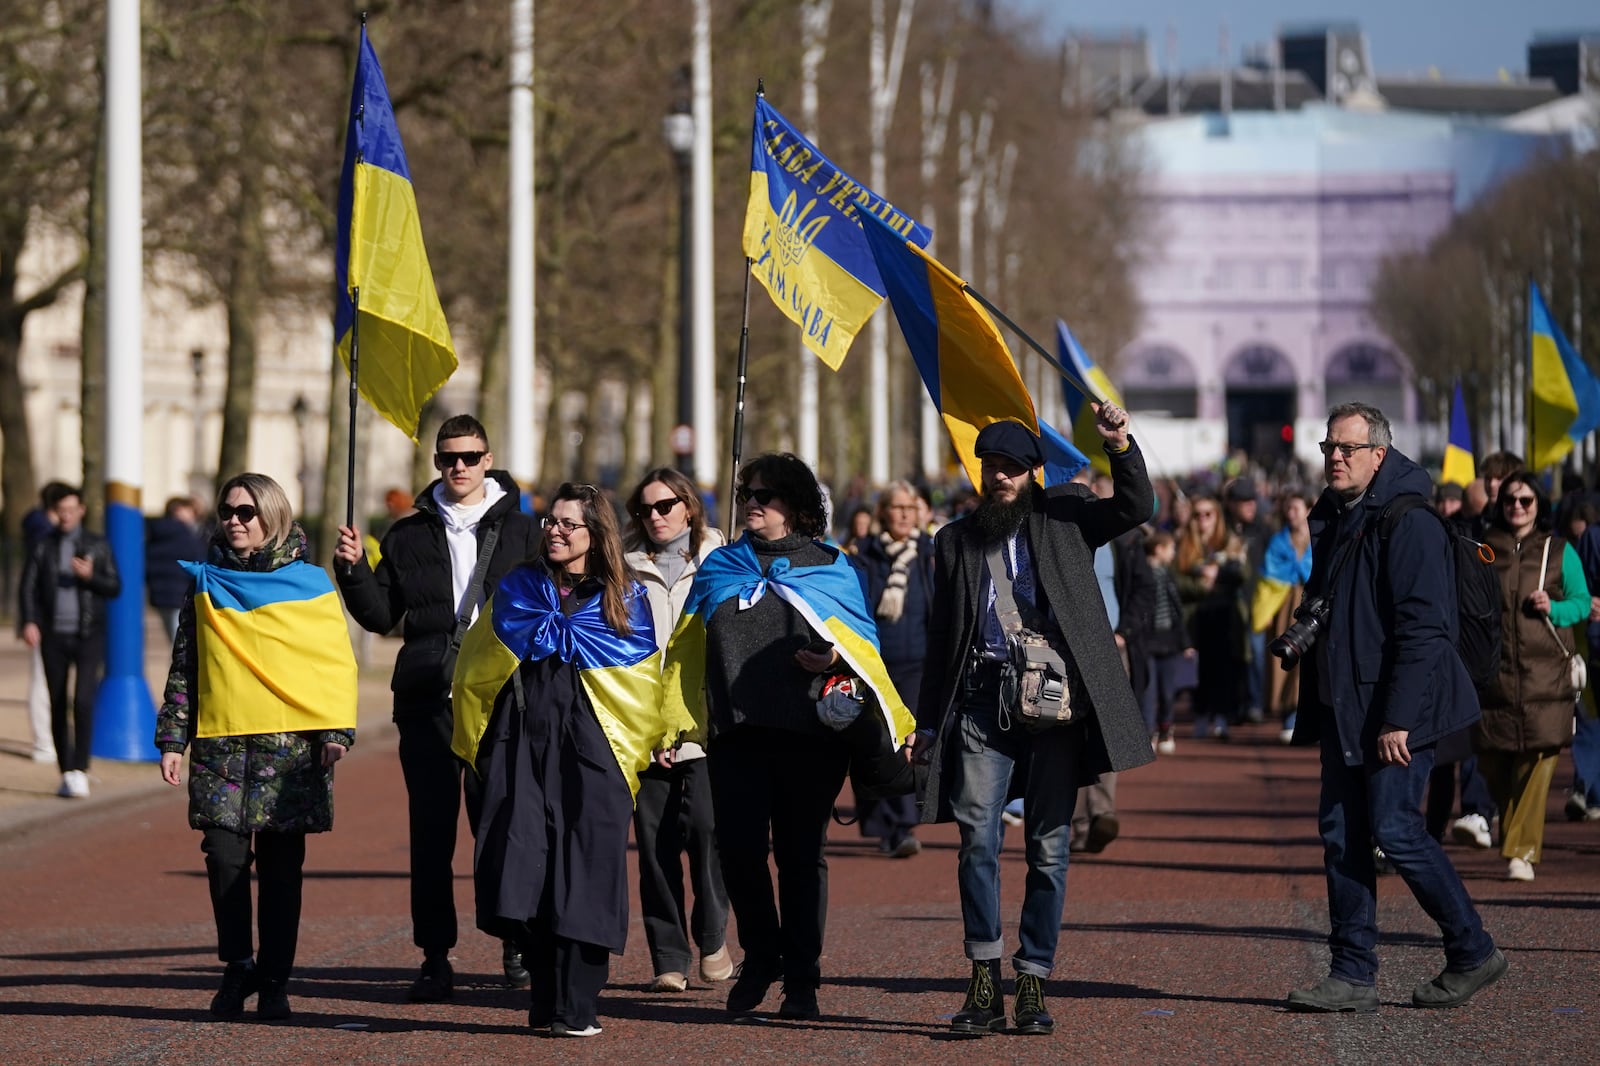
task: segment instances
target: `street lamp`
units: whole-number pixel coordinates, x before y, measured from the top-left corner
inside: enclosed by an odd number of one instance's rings
[[[688,69],[684,68],[680,75],[680,93],[662,124],[663,136],[674,157],[679,181],[679,354],[677,400],[677,422],[671,434],[671,444],[679,470],[692,480],[694,476],[693,415],[691,243],[691,176],[692,156],[695,140],[695,125],[687,92]]]

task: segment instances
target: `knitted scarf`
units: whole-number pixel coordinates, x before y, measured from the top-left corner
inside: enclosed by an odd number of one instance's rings
[[[877,617],[890,624],[897,623],[903,615],[909,577],[909,568],[916,558],[920,531],[913,529],[909,537],[902,541],[895,541],[887,531],[879,534],[879,542],[891,562],[890,573],[876,609]]]

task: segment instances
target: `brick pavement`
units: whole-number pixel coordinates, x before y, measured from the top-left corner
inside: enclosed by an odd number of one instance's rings
[[[386,717],[387,695],[371,678],[362,688],[363,736],[339,770],[336,831],[311,839],[292,1022],[215,1024],[204,1011],[219,974],[197,835],[186,828],[182,793],[155,785],[118,793],[105,784],[83,805],[39,795],[29,802],[48,813],[0,834],[0,1063],[407,1062],[613,1061],[621,1053],[655,1062],[868,1061],[1284,1062],[1591,1062],[1599,1039],[1600,825],[1565,823],[1553,798],[1546,856],[1532,885],[1506,883],[1497,853],[1449,849],[1514,968],[1507,978],[1463,1011],[1427,1012],[1409,1008],[1409,989],[1441,964],[1433,927],[1394,877],[1381,882],[1381,1013],[1367,1018],[1290,1015],[1280,1006],[1285,992],[1326,972],[1324,895],[1314,817],[1316,767],[1311,753],[1279,747],[1269,727],[1240,730],[1233,744],[1181,740],[1179,754],[1125,776],[1119,789],[1124,836],[1101,856],[1074,858],[1057,974],[1046,986],[1059,1027],[1054,1038],[993,1037],[977,1043],[947,1040],[944,1028],[964,989],[951,827],[925,827],[923,854],[908,860],[883,859],[851,829],[835,829],[831,846],[832,894],[819,1023],[729,1020],[720,1009],[726,986],[667,996],[648,993],[649,966],[637,917],[602,1004],[603,1036],[558,1044],[525,1030],[525,997],[498,986],[498,944],[471,930],[469,848],[463,832],[457,875],[464,934],[454,956],[461,981],[454,1002],[420,1007],[402,1002],[418,956],[409,939],[403,801],[391,729],[365,727]],[[1024,869],[1014,840],[1002,861],[1006,912],[1014,918]],[[7,746],[0,758],[8,784],[24,761]],[[4,652],[0,649],[0,716],[8,711]]]

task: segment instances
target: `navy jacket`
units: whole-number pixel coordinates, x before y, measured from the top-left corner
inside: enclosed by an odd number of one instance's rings
[[[1326,728],[1334,728],[1346,765],[1376,764],[1376,735],[1387,724],[1409,731],[1408,747],[1422,748],[1475,722],[1481,716],[1475,689],[1456,649],[1458,618],[1451,542],[1443,522],[1426,507],[1407,511],[1384,544],[1377,534],[1378,517],[1387,504],[1403,494],[1418,494],[1431,499],[1433,484],[1424,470],[1392,446],[1366,493],[1346,514],[1336,493],[1327,489],[1310,513],[1314,564],[1305,597],[1331,596],[1331,613],[1320,640],[1326,648],[1312,648],[1303,659],[1295,742],[1315,743]],[[1322,702],[1320,672],[1324,661],[1330,664],[1331,705]]]
[[[145,571],[148,599],[151,606],[158,608],[181,608],[193,593],[193,579],[181,568],[180,561],[205,561],[210,539],[201,531],[175,518],[163,516],[151,520],[147,525],[145,551]]]

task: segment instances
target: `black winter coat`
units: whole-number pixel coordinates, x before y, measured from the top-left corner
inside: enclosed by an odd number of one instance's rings
[[[365,558],[350,568],[334,567],[347,609],[361,626],[371,632],[386,633],[404,618],[404,642],[397,657],[391,683],[395,718],[448,712],[448,678],[442,674],[442,660],[456,625],[450,556],[445,527],[433,497],[437,479],[415,498],[416,512],[397,521],[384,536],[376,573]],[[520,491],[508,473],[493,470],[488,473],[506,492],[480,520],[475,532],[480,546],[489,528],[498,524],[501,532],[487,571],[484,598],[513,567],[536,554],[541,532],[532,517],[519,511]]]
[[[1137,443],[1109,457],[1115,490],[1111,498],[1099,499],[1081,485],[1056,495],[1034,490],[1035,508],[1025,523],[1036,576],[1080,674],[1092,709],[1086,725],[1086,767],[1090,773],[1127,770],[1154,760],[1151,745],[1118,652],[1093,567],[1094,550],[1152,517],[1155,497]],[[951,821],[950,799],[955,787],[955,760],[960,734],[955,722],[965,673],[982,619],[987,564],[977,525],[961,519],[944,527],[937,535],[933,617],[928,641],[927,664],[917,708],[919,728],[936,730],[927,778],[919,799],[923,821]]]
[[[58,581],[76,583],[79,614],[77,632],[80,637],[98,634],[104,631],[105,601],[120,595],[121,580],[109,542],[102,536],[80,528],[78,532],[78,554],[92,560],[93,568],[88,580],[77,579],[69,569],[64,575],[59,568],[59,555],[62,536],[59,530],[53,530],[34,545],[24,566],[19,585],[19,628],[31,623],[37,625],[45,637],[52,636]]]
[[[1408,747],[1420,749],[1470,725],[1480,717],[1479,702],[1470,677],[1457,651],[1458,609],[1452,562],[1455,553],[1444,524],[1425,506],[1404,513],[1385,542],[1377,534],[1379,515],[1396,498],[1410,493],[1432,498],[1432,481],[1416,463],[1391,446],[1366,493],[1347,515],[1332,488],[1325,491],[1310,513],[1314,565],[1304,596],[1332,596],[1331,612],[1317,646],[1303,657],[1295,743],[1317,743],[1323,729],[1334,729],[1346,765],[1376,765],[1376,736],[1386,724],[1408,731]],[[1319,697],[1324,656],[1331,667],[1331,707]]]

